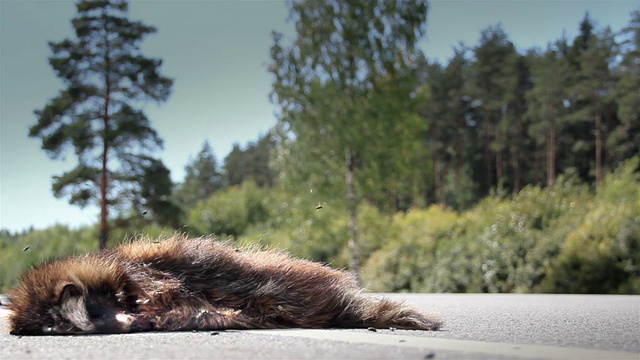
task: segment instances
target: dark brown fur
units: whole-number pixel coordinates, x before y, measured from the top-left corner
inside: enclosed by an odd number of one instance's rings
[[[181,235],[160,242],[144,239],[121,245],[113,249],[83,256],[50,261],[26,273],[10,294],[10,325],[12,334],[45,334],[112,333],[136,331],[150,331],[277,328],[299,327],[304,328],[363,327],[435,330],[441,323],[433,317],[398,303],[363,295],[349,274],[318,263],[292,258],[279,252],[236,249],[210,238],[189,239]]]

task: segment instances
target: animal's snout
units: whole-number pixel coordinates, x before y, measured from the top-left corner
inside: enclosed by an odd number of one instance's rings
[[[120,313],[115,316],[117,322],[125,332],[128,331],[136,331],[140,329],[140,326],[138,322],[134,316],[122,313]]]
[[[132,323],[130,325],[130,331],[139,331],[141,330],[141,326],[139,322],[138,321],[134,319]]]

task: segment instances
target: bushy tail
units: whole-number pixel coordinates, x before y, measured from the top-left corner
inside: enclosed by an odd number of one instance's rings
[[[393,328],[415,330],[438,330],[442,325],[442,321],[436,316],[411,307],[402,303],[386,299],[378,299],[361,295],[356,300],[358,304],[352,308],[355,312],[356,327]]]

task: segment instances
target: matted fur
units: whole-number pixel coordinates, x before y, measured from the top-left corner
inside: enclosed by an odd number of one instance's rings
[[[189,238],[178,235],[160,242],[145,238],[120,245],[115,248],[83,256],[48,261],[25,274],[18,285],[10,292],[9,319],[12,334],[46,334],[113,333],[136,331],[153,331],[276,328],[300,327],[305,328],[357,328],[364,327],[432,330],[439,329],[440,321],[434,317],[399,303],[364,295],[349,273],[314,262],[293,258],[280,252],[235,248],[211,238]]]

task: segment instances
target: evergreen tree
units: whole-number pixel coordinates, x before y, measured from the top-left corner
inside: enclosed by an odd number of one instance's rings
[[[627,37],[621,44],[622,50],[622,60],[618,68],[617,79],[614,91],[614,97],[617,104],[617,117],[619,122],[611,131],[607,139],[607,145],[615,161],[619,163],[640,152],[640,9],[632,12],[629,25],[621,33]]]
[[[251,177],[259,187],[272,187],[275,181],[274,177],[274,173],[271,167],[271,159],[275,146],[275,141],[270,132],[260,136],[255,143],[249,144],[248,151],[250,156],[252,167]]]
[[[424,99],[420,105],[419,110],[428,126],[428,131],[425,132],[425,142],[431,156],[432,172],[429,177],[432,181],[433,188],[432,193],[433,202],[445,204],[443,186],[445,171],[444,172],[445,164],[443,164],[444,150],[444,143],[446,140],[446,134],[442,131],[442,127],[447,124],[445,118],[448,111],[447,105],[448,101],[448,90],[445,78],[443,65],[437,62],[429,63],[425,60],[420,69],[423,73],[423,87],[422,91]]]
[[[588,12],[587,12],[582,20],[579,25],[579,33],[576,37],[571,45],[567,50],[568,50],[567,58],[573,65],[576,69],[580,69],[580,60],[581,54],[585,52],[590,46],[593,40],[594,35],[594,31],[595,25]]]
[[[206,140],[197,156],[188,163],[185,168],[185,177],[184,181],[176,191],[176,195],[184,208],[191,208],[200,201],[206,200],[214,193],[222,188],[222,175],[219,170],[217,160],[211,147]]]
[[[369,130],[364,134],[370,141],[368,150],[362,152],[361,160],[363,164],[360,168],[357,180],[365,199],[378,205],[380,209],[388,213],[393,213],[400,209],[405,210],[419,202],[420,179],[426,175],[428,150],[424,147],[424,133],[428,131],[428,125],[418,114],[418,106],[424,99],[424,94],[419,90],[419,84],[413,67],[400,68],[391,76],[378,81],[369,102],[371,108],[368,112]]]
[[[273,186],[275,180],[270,163],[272,154],[275,149],[275,142],[270,134],[260,136],[256,142],[250,142],[244,149],[238,144],[234,144],[231,151],[224,160],[224,182],[226,186],[240,185],[245,181],[251,179],[260,187],[269,187]]]
[[[151,99],[160,102],[165,101],[170,94],[172,80],[160,75],[159,70],[163,60],[144,57],[140,52],[140,43],[146,36],[155,32],[155,28],[126,18],[128,7],[127,1],[110,0],[98,1],[83,0],[76,3],[78,15],[71,21],[77,38],[48,43],[53,53],[48,60],[59,78],[63,80],[65,88],[42,109],[35,111],[37,123],[30,128],[29,135],[42,139],[42,148],[54,159],[59,157],[71,146],[78,157],[78,166],[62,175],[54,177],[53,192],[57,197],[68,196],[71,204],[83,206],[95,201],[100,207],[100,228],[99,243],[101,248],[105,248],[108,237],[109,206],[131,207],[121,202],[130,198],[120,193],[140,194],[140,191],[130,191],[130,187],[154,188],[155,184],[168,181],[168,172],[155,173],[158,177],[145,177],[146,183],[142,183],[132,175],[151,170],[145,166],[157,167],[160,162],[149,155],[163,144],[143,112],[135,109],[135,101]],[[156,192],[148,192],[149,197]]]
[[[506,115],[509,109],[509,104],[513,101],[514,91],[517,87],[518,78],[517,67],[518,56],[514,46],[500,25],[488,27],[482,31],[480,42],[473,50],[475,58],[472,68],[472,76],[471,80],[475,104],[482,112],[477,119],[483,141],[486,176],[486,187],[489,188],[495,185],[494,180],[501,186],[505,180],[505,151],[508,147],[508,138],[505,131],[511,126],[509,119]]]
[[[503,118],[503,125],[505,136],[505,145],[508,153],[511,172],[508,178],[512,180],[507,182],[514,193],[520,191],[523,186],[523,177],[528,163],[527,159],[527,155],[531,148],[531,143],[527,134],[527,127],[524,120],[524,115],[528,107],[526,93],[532,88],[531,71],[527,56],[517,54],[515,69],[517,79],[511,90],[512,94]]]
[[[463,195],[462,182],[464,163],[473,144],[470,144],[471,139],[469,131],[472,127],[467,121],[472,117],[471,98],[468,94],[468,76],[470,63],[466,56],[467,49],[464,45],[454,48],[454,55],[445,66],[438,63],[430,64],[423,69],[429,96],[421,111],[428,123],[426,137],[431,153],[433,164],[433,198],[437,203],[441,203],[456,207],[463,206],[459,199],[466,197],[468,193]],[[452,184],[446,184],[449,177],[454,179]]]
[[[582,80],[580,59],[593,41],[595,36],[594,32],[595,24],[587,12],[579,25],[579,33],[567,49],[567,59],[571,65],[571,78],[568,86],[569,96],[569,111],[567,115],[567,121],[563,131],[560,135],[562,141],[558,143],[557,153],[564,155],[557,159],[559,168],[565,169],[572,168],[576,169],[580,177],[585,180],[589,179],[590,164],[593,158],[592,130],[589,117],[584,115],[584,108],[591,106],[590,99],[578,96],[572,89]]]
[[[571,90],[576,98],[576,102],[582,105],[571,114],[574,120],[592,124],[590,133],[594,133],[593,146],[589,146],[593,152],[595,179],[596,186],[600,186],[603,178],[603,161],[605,129],[604,120],[611,107],[614,79],[612,71],[612,64],[616,54],[616,44],[612,32],[607,28],[593,36],[586,50],[579,55],[579,63],[578,81],[575,82]],[[592,136],[583,139],[588,142]]]
[[[567,42],[561,41],[553,45],[549,45],[545,53],[540,55],[533,59],[532,74],[535,80],[533,88],[527,94],[529,104],[526,115],[531,121],[528,131],[530,136],[534,138],[536,142],[546,148],[546,187],[551,188],[555,181],[557,169],[556,162],[558,136],[562,130],[567,112],[568,95],[568,88],[571,74],[570,65],[562,51]]]
[[[450,164],[448,173],[443,175],[454,179],[452,184],[447,185],[447,180],[444,185],[450,190],[444,192],[447,199],[451,199],[447,203],[458,209],[468,205],[464,199],[476,198],[471,189],[463,188],[465,177],[464,164],[473,160],[468,156],[477,150],[473,148],[478,144],[472,140],[470,132],[473,128],[472,120],[475,115],[471,106],[472,98],[469,94],[469,70],[471,65],[467,55],[467,50],[466,46],[461,45],[454,49],[454,55],[449,61],[444,71],[443,83],[445,88],[444,96],[445,111],[441,118],[446,125],[444,135],[446,153],[450,155]]]
[[[246,157],[245,152],[238,143],[234,143],[231,151],[224,160],[224,165],[225,185],[229,186],[239,185],[248,177],[250,172]]]
[[[133,199],[138,214],[149,217],[159,225],[177,228],[181,226],[180,219],[183,211],[175,200],[172,194],[174,185],[170,178],[170,172],[160,160],[150,157],[141,157],[142,164],[137,167],[140,172],[135,178],[140,179],[139,184],[139,189]]]

